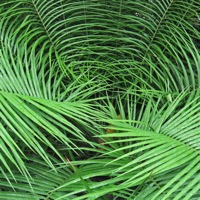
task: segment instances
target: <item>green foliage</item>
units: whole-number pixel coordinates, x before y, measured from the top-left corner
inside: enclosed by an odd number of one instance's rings
[[[193,0],[148,0],[100,0],[84,1],[58,0],[1,0],[0,5],[0,170],[0,199],[5,200],[18,199],[52,200],[71,199],[106,200],[110,199],[163,200],[167,199],[182,200],[194,200],[200,197],[200,178],[199,174],[200,166],[199,148],[200,134],[200,102],[199,98],[200,90],[200,28],[200,2]]]

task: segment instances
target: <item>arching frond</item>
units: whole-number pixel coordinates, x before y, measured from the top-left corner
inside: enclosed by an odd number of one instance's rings
[[[199,51],[200,31],[200,2],[193,0],[108,0],[79,1],[63,0],[1,0],[0,5],[0,159],[1,164],[0,189],[0,199],[24,198],[29,199],[131,199],[176,199],[195,199],[199,197],[199,134],[199,121],[200,55]]]

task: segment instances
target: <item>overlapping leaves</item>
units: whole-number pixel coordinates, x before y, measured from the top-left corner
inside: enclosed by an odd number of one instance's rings
[[[144,0],[132,1],[95,1],[14,0],[0,2],[0,105],[1,181],[0,194],[3,199],[11,199],[12,195],[19,198],[52,199],[141,199],[196,199],[199,195],[199,104],[199,68],[200,64],[199,45],[199,2],[192,0],[180,1],[175,0],[149,1]],[[9,188],[13,188],[17,192],[11,192]],[[107,130],[104,125],[110,124]],[[43,173],[47,168],[49,173]],[[66,163],[65,156],[69,159]]]

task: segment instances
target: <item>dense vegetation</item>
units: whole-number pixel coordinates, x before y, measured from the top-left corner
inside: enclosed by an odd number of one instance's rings
[[[0,172],[0,200],[55,200],[68,199],[79,200],[83,199],[94,200],[124,199],[131,200],[197,200],[200,196],[200,49],[200,0],[84,0],[80,1],[68,0],[0,0],[0,7]]]

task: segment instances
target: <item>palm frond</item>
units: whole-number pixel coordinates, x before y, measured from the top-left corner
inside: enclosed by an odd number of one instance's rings
[[[200,186],[199,169],[199,115],[200,59],[199,48],[200,34],[199,23],[200,19],[199,12],[200,2],[193,0],[165,0],[155,1],[137,0],[121,1],[111,0],[76,1],[36,0],[2,0],[0,4],[0,146],[1,153],[0,158],[1,166],[0,199],[24,198],[29,199],[122,199],[195,199],[199,197]]]
[[[145,112],[141,107],[141,113],[145,115],[136,119],[134,118],[136,117],[125,119],[130,116],[128,112],[124,113],[124,108],[119,109],[121,116],[125,115],[123,120],[107,120],[108,124],[112,124],[112,128],[117,133],[111,133],[100,136],[104,138],[105,144],[111,147],[109,149],[105,148],[105,154],[114,158],[111,162],[111,164],[122,162],[126,163],[112,172],[114,174],[120,177],[128,174],[130,178],[121,184],[127,187],[134,187],[143,183],[148,187],[151,192],[146,198],[157,199],[166,199],[171,196],[175,199],[181,199],[184,197],[189,200],[199,190],[198,186],[200,181],[198,174],[200,163],[198,154],[199,148],[199,103],[199,98],[192,94],[190,96],[194,99],[187,103],[186,98],[190,98],[187,93],[183,93],[175,98],[170,104],[159,107],[155,104],[146,104]],[[173,178],[168,179],[165,177],[170,175],[170,171],[173,171]],[[181,187],[187,184],[187,191]],[[153,98],[148,102],[155,102],[155,97]],[[134,197],[136,199],[137,193],[136,192]],[[132,102],[129,102],[129,108]],[[193,189],[195,183],[196,185],[195,189]],[[143,191],[138,195],[141,196]],[[110,166],[108,162],[106,166]],[[130,123],[132,119],[132,125]],[[133,126],[135,124],[137,128]]]

